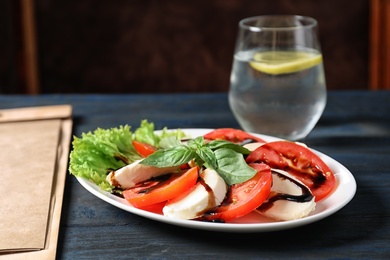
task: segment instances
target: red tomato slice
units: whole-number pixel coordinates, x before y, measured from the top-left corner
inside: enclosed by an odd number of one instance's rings
[[[145,158],[146,157],[153,153],[158,149],[152,145],[145,143],[134,140],[132,140],[132,143],[137,152],[143,157]]]
[[[321,160],[322,159],[309,149],[296,143],[287,141],[278,141],[265,144],[250,153],[246,159],[247,163],[267,163],[271,168],[275,168],[287,171],[301,181],[310,188],[317,201],[321,200],[331,193],[336,183],[334,175],[330,168]]]
[[[228,128],[220,128],[212,131],[204,135],[204,138],[210,140],[223,140],[230,141],[236,143],[240,143],[246,140],[252,140],[256,142],[266,142],[260,138],[259,138],[244,131],[238,129]]]
[[[163,202],[173,198],[183,193],[189,189],[196,184],[198,177],[198,167],[194,167],[181,174],[166,175],[167,179],[161,179],[157,178],[146,181],[141,183],[135,187],[125,190],[123,193],[124,198],[128,201],[135,207],[140,208],[144,208],[150,206],[154,204]]]
[[[163,214],[163,211],[162,211],[167,202],[165,201],[158,203],[150,205],[150,206],[143,207],[142,210],[148,211],[154,213],[159,214]]]
[[[272,184],[271,168],[265,164],[258,164],[250,164],[250,166],[257,170],[257,174],[248,181],[241,183],[232,185],[229,190],[229,193],[221,205],[214,210],[206,213],[201,218],[201,220],[219,222],[226,222],[243,216],[251,212],[257,208],[268,198]]]

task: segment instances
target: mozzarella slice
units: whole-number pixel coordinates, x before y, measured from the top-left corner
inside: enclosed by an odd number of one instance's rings
[[[218,206],[223,200],[227,192],[228,188],[226,184],[216,171],[209,169],[205,169],[201,175],[206,185],[202,184],[202,182],[198,182],[194,188],[189,193],[182,196],[169,202],[164,206],[163,210],[163,214],[168,217],[182,219],[193,219],[200,216],[207,210],[214,207]]]
[[[133,187],[136,184],[140,182],[145,181],[153,177],[156,177],[164,174],[171,173],[177,171],[180,167],[175,167],[159,168],[152,166],[144,165],[140,164],[141,159],[134,162],[115,171],[113,171],[105,178],[111,185],[125,189]]]
[[[308,188],[294,177],[288,173],[282,170],[272,169],[273,185],[271,189],[270,196],[264,204],[257,209],[258,212],[268,217],[278,220],[292,220],[302,218],[308,216],[310,212],[314,210],[316,205],[314,195],[313,197],[309,188]],[[287,197],[293,198],[287,201]]]
[[[249,150],[249,151],[253,151],[257,149],[259,147],[265,144],[266,143],[260,142],[252,142],[254,143],[249,143],[244,145],[243,147]]]

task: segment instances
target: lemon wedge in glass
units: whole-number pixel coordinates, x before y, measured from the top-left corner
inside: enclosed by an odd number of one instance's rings
[[[313,53],[314,52],[292,51],[266,51],[264,52],[257,52],[253,57],[253,61],[250,62],[250,66],[256,70],[266,73],[274,75],[284,74],[296,72],[307,69],[316,65],[322,62],[322,56],[319,52]]]

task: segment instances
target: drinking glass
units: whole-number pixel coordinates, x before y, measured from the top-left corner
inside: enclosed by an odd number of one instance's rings
[[[242,128],[247,131],[274,136],[290,140],[298,140],[306,137],[318,121],[322,114],[326,104],[326,86],[320,45],[317,32],[318,28],[316,20],[310,17],[288,15],[286,16],[260,16],[247,18],[240,21],[230,81],[229,98],[229,103],[232,111]]]

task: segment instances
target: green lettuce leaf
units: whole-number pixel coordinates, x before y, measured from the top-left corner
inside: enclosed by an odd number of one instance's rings
[[[154,133],[155,128],[153,123],[150,123],[146,120],[142,120],[139,128],[135,130],[134,135],[134,139],[140,142],[147,143],[152,145],[156,147],[158,146],[160,139],[161,138]]]
[[[117,128],[105,129],[98,128],[93,132],[83,133],[81,138],[75,137],[72,143],[73,149],[70,154],[69,171],[72,174],[76,176],[91,180],[98,185],[104,190],[109,191],[113,188],[106,180],[106,176],[110,171],[118,169],[132,162],[141,158],[135,150],[132,144],[132,133],[130,130],[130,126],[126,125]]]
[[[165,128],[157,135],[154,130],[154,124],[150,123],[146,120],[142,120],[139,128],[132,132],[130,126],[126,125],[108,129],[97,128],[94,132],[82,133],[81,138],[75,136],[72,142],[73,149],[70,154],[69,167],[69,171],[72,175],[90,180],[99,185],[101,189],[108,191],[112,191],[113,187],[106,181],[106,177],[110,171],[116,170],[142,158],[136,151],[131,140],[135,140],[153,145],[159,148],[160,139],[171,137],[184,138],[184,132],[180,130],[169,131]]]

